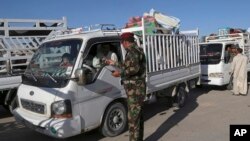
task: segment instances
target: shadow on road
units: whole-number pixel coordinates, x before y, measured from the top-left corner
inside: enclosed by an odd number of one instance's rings
[[[1,106],[0,107],[0,119],[10,117],[13,115],[11,113]],[[1,131],[1,130],[0,129],[0,131]]]
[[[197,101],[198,97],[204,94],[207,94],[209,91],[214,90],[224,91],[226,89],[222,87],[217,87],[211,86],[213,87],[204,86],[204,87],[191,90],[189,94],[188,101],[184,107],[175,111],[175,114],[174,114],[167,119],[162,125],[160,125],[156,131],[145,139],[145,141],[157,141],[173,127],[177,125],[181,121],[196,109],[199,105]]]

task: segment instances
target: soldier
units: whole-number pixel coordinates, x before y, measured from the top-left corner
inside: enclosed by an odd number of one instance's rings
[[[140,48],[136,46],[136,44],[134,40],[134,34],[132,33],[123,33],[121,36],[121,43],[127,52],[125,57],[125,61],[122,63],[115,63],[114,61],[110,60],[106,60],[107,65],[108,64],[115,65],[121,69],[121,71],[116,70],[111,73],[115,77],[119,77],[121,76],[123,83],[127,96],[128,115],[129,135],[129,140],[132,141],[142,141],[143,139],[144,124],[143,117],[143,103],[145,98],[146,92],[146,85],[145,81],[146,69],[146,63],[145,56],[143,52]]]

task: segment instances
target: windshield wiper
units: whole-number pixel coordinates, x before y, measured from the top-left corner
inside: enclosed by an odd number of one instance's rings
[[[54,83],[58,83],[56,79],[53,77],[51,77],[53,76],[49,74],[51,73],[44,71],[40,71],[46,74],[44,75],[48,75],[48,76]]]
[[[47,73],[49,77],[53,82],[58,83],[56,79],[52,77],[49,73]]]
[[[35,81],[37,82],[38,81],[34,74],[33,73],[31,69],[30,72],[31,73],[29,73],[34,80]],[[25,75],[27,73],[26,71]]]

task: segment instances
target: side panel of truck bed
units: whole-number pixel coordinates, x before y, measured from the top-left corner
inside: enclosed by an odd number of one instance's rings
[[[148,77],[147,88],[147,93],[150,93],[158,91],[176,84],[181,84],[179,83],[185,82],[192,79],[198,78],[200,75],[200,68],[199,64],[197,64],[191,67],[187,67],[173,70],[167,70],[153,73],[149,73],[147,77]]]
[[[22,76],[12,76],[8,77],[4,77],[0,78],[0,90],[14,88],[18,87],[21,83],[22,82],[21,77]]]
[[[156,35],[146,35],[144,41],[145,45],[144,47],[144,51],[146,55],[147,61],[147,93],[151,93],[156,91],[161,90],[170,86],[182,83],[200,76],[199,50],[198,43],[198,36],[180,35],[154,34]]]

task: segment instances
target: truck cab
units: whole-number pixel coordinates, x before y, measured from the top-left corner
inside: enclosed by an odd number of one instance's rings
[[[85,132],[95,128],[101,126],[101,132],[105,135],[110,136],[114,136],[121,133],[126,127],[126,122],[127,118],[125,104],[125,93],[119,78],[112,77],[110,70],[116,69],[111,66],[103,66],[99,69],[95,69],[92,65],[93,58],[97,53],[97,48],[103,44],[110,45],[110,50],[118,55],[118,61],[123,60],[124,52],[120,45],[119,31],[92,30],[88,32],[74,33],[71,31],[64,31],[69,33],[55,36],[55,38],[49,39],[42,44],[34,55],[26,71],[22,77],[23,81],[18,90],[18,101],[20,106],[15,110],[14,114],[17,120],[37,131],[57,138],[64,138]],[[63,54],[68,54],[70,65],[63,67],[60,66]]]

